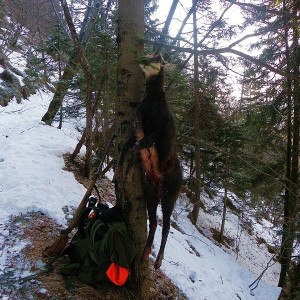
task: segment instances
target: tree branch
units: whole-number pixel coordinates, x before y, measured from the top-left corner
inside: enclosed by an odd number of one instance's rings
[[[79,33],[79,40],[81,43],[81,44],[85,46],[89,38],[91,32],[94,26],[98,16],[100,8],[101,5],[100,0],[96,0],[94,1],[94,5],[91,9],[90,7],[91,11],[92,12],[88,13],[87,19],[89,17],[89,20],[85,23],[83,31]],[[88,16],[90,15],[90,17]]]
[[[85,57],[83,48],[79,40],[73,21],[67,4],[66,0],[61,0],[61,4],[63,9],[66,21],[70,31],[71,35],[76,51],[77,55],[80,57],[81,65],[86,77],[87,81],[91,80],[90,83],[93,79],[93,76],[90,70],[87,59]]]
[[[171,45],[175,45],[176,41],[182,41],[192,46],[193,44],[187,40],[183,38],[181,38],[176,36],[175,38],[167,34],[164,34],[158,30],[151,27],[147,25],[145,25],[145,28],[154,33],[161,36],[162,37],[167,38],[171,40],[172,40]],[[161,42],[160,42],[160,44],[165,44]]]
[[[179,1],[180,0],[173,0],[171,7],[166,20],[164,27],[162,31],[162,34],[167,34],[169,29],[170,24],[176,9],[177,5]],[[162,41],[163,41],[163,39],[159,40]]]
[[[172,45],[170,45],[164,44],[159,46],[175,50],[178,52],[184,52],[192,54],[205,55],[213,55],[223,53],[230,53],[236,55],[254,63],[284,77],[291,78],[299,81],[299,77],[291,73],[287,73],[268,64],[260,60],[238,50],[233,49],[229,47],[226,47],[218,49],[208,49],[198,50],[196,51],[190,48],[181,47]],[[146,40],[143,42],[150,44],[157,44],[157,42],[149,41],[150,40]]]
[[[203,38],[199,41],[198,45],[201,45],[203,42],[208,36],[215,28],[219,22],[220,22],[227,11],[231,8],[233,4],[230,4],[223,12],[220,16],[218,20],[212,23],[212,24],[208,31]]]
[[[235,0],[226,0],[229,2],[236,5],[241,7],[252,8],[256,10],[264,13],[268,13],[280,16],[287,16],[292,19],[294,18],[299,19],[299,18],[294,16],[294,15],[289,13],[267,8],[267,5],[258,5],[250,3],[242,3]]]
[[[270,28],[266,28],[266,29],[260,32],[249,34],[246,35],[234,42],[230,44],[227,48],[231,48],[237,45],[243,41],[247,39],[252,37],[256,37],[265,33],[269,32],[270,30]]]
[[[186,24],[188,20],[196,8],[197,4],[198,1],[194,1],[193,4],[193,5],[186,16],[182,23],[180,28],[176,36],[173,40],[172,45],[175,45],[176,43],[179,39]]]
[[[164,35],[168,33],[169,27],[174,14],[179,0],[173,0],[171,7],[166,20],[164,27],[162,31],[162,33],[159,40],[159,45],[162,45],[164,43],[165,39]],[[160,47],[162,46],[157,46],[157,51],[160,51]]]

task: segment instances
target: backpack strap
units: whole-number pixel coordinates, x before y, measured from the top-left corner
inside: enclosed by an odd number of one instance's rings
[[[99,257],[103,257],[103,253],[99,253],[100,251],[99,252],[100,249],[96,247],[96,242],[99,246],[99,242],[101,239],[101,245],[104,241],[102,240],[105,238],[108,228],[107,224],[102,221],[98,219],[98,220],[95,221],[92,227],[90,237],[90,255],[92,259],[93,259],[95,263],[98,263],[99,259]]]

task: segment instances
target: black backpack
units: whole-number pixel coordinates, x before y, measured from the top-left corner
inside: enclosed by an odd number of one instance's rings
[[[105,204],[100,204],[99,207],[87,207],[82,213],[78,223],[78,230],[74,236],[69,246],[64,250],[62,255],[67,254],[70,259],[70,263],[64,266],[60,271],[65,275],[73,275],[83,282],[91,285],[95,285],[106,279],[107,279],[120,286],[126,283],[129,273],[131,264],[136,254],[136,250],[133,242],[128,235],[125,223],[120,209],[116,207],[108,208]]]

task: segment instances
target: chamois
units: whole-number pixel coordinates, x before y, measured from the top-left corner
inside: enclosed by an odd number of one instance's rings
[[[121,152],[117,168],[120,171],[126,151],[133,146],[140,154],[145,175],[143,183],[143,189],[147,202],[147,208],[149,220],[149,231],[143,254],[142,259],[147,260],[151,251],[157,225],[157,205],[161,202],[163,217],[163,223],[161,245],[154,266],[156,270],[160,267],[163,259],[164,251],[170,228],[170,219],[175,203],[180,191],[182,176],[179,160],[176,151],[176,141],[175,124],[174,119],[165,96],[163,85],[163,73],[165,62],[160,54],[156,53],[143,58],[140,65],[145,75],[146,81],[145,91],[142,99],[137,108],[134,123],[135,127],[134,134],[125,144]]]

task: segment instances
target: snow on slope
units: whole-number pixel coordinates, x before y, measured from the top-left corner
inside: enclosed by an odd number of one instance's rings
[[[66,205],[76,206],[86,190],[75,179],[72,173],[62,170],[64,164],[62,154],[73,150],[79,136],[78,132],[71,126],[65,127],[61,130],[42,124],[40,120],[48,106],[51,95],[40,94],[33,96],[19,104],[14,102],[5,107],[0,107],[0,208],[1,212],[0,237],[10,233],[2,229],[8,220],[9,215],[33,210],[42,212],[54,218],[62,225],[66,222],[62,207]],[[184,194],[178,202],[172,218],[179,226],[179,230],[172,227],[166,248],[162,269],[169,278],[192,300],[219,300],[240,299],[276,300],[281,290],[276,287],[277,277],[277,271],[273,271],[268,275],[267,284],[262,281],[252,294],[248,286],[255,280],[256,276],[249,271],[246,258],[239,262],[232,256],[200,233],[190,222],[187,217],[188,210],[186,208],[187,201]],[[220,223],[220,217],[202,213],[199,218],[199,227],[208,229]],[[4,268],[11,249],[0,249],[0,270]],[[160,242],[161,227],[158,226],[153,252],[156,256]],[[254,255],[259,255],[259,260],[268,261],[266,248],[262,248]],[[236,230],[234,215],[229,217],[226,230]],[[249,244],[240,250],[240,257],[243,251],[248,251],[256,246],[255,240],[251,239]],[[252,272],[259,274],[262,269],[252,266]]]
[[[190,299],[212,300],[223,299],[241,299],[245,300],[256,299],[262,300],[277,299],[280,291],[276,286],[278,273],[273,270],[269,272],[269,285],[261,281],[259,285],[252,293],[249,286],[258,277],[243,266],[250,262],[246,258],[239,261],[233,256],[225,252],[225,249],[220,248],[213,242],[204,236],[192,225],[187,217],[188,211],[187,207],[188,202],[183,195],[178,202],[173,215],[173,219],[180,227],[180,232],[172,227],[165,253],[165,259],[162,266],[162,270],[180,287],[184,286],[183,290]],[[257,249],[256,243],[252,241],[250,244],[241,246],[241,252],[246,251],[240,255],[248,256],[247,252],[250,252],[257,257],[251,259],[265,262],[269,261],[267,249]],[[198,224],[202,223],[201,229],[204,223],[208,229],[220,223],[220,217],[218,218],[219,222],[215,222],[202,212],[200,212]],[[160,226],[156,238],[154,253],[157,254],[159,247],[159,236],[161,232]],[[259,275],[263,269],[260,264],[255,264],[257,267],[254,271]],[[231,221],[228,217],[226,229]],[[243,234],[242,239],[249,237]]]
[[[76,182],[72,173],[63,170],[64,164],[62,155],[67,152],[72,150],[76,145],[78,134],[75,130],[69,130],[65,128],[61,130],[56,128],[47,126],[40,122],[42,116],[48,107],[50,95],[42,94],[31,97],[29,101],[25,99],[21,105],[14,102],[10,103],[7,107],[0,107],[0,185],[0,209],[2,212],[2,218],[5,219],[11,214],[33,210],[39,210],[54,217],[60,223],[64,222],[64,215],[60,207],[66,205],[75,205],[81,199],[85,189],[80,184]]]
[[[268,244],[274,244],[275,232],[271,230],[271,224],[265,220],[263,220],[264,226],[259,224],[252,216],[255,212],[243,207],[244,211],[242,220],[235,214],[232,213],[230,209],[228,209],[225,225],[225,236],[231,239],[235,243],[229,248],[223,246],[223,250],[229,253],[242,265],[252,272],[257,277],[263,272],[269,262],[269,267],[264,274],[263,281],[271,285],[275,286],[277,285],[280,271],[280,264],[274,260],[274,254],[269,253],[265,243],[258,244],[258,238],[262,237],[270,243]],[[220,230],[222,211],[215,210],[214,213],[207,213],[200,211],[198,226],[205,235],[212,238],[211,227]],[[203,199],[207,207],[218,204],[218,208],[222,208],[222,197],[216,197],[212,200],[207,198]],[[253,235],[249,235],[250,230]]]

